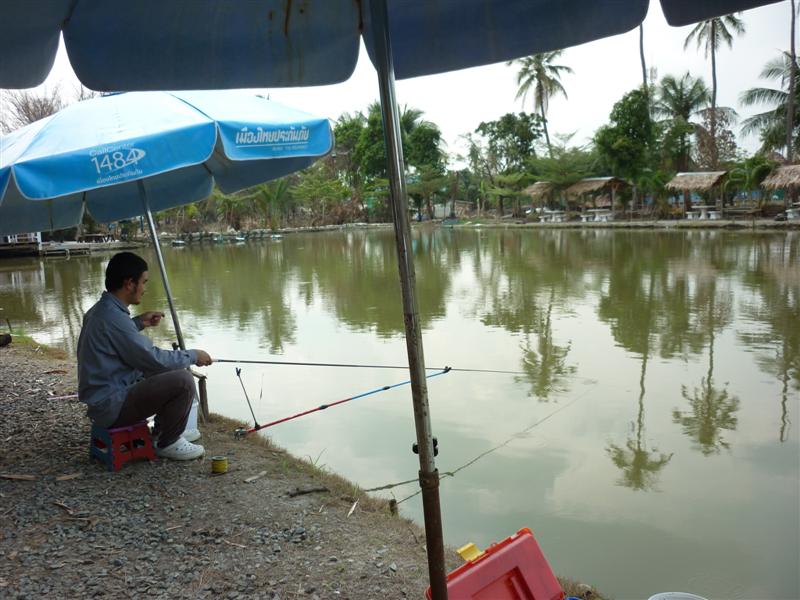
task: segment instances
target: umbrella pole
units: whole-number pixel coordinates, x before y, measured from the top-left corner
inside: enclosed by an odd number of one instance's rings
[[[147,221],[158,263],[171,314],[180,349],[186,350],[184,339],[175,308],[173,299],[161,250],[155,225],[150,208],[149,202],[143,181],[139,180],[137,183],[145,215]]]
[[[420,468],[419,478],[422,494],[430,584],[433,600],[446,600],[447,595],[438,471],[435,466],[433,439],[430,417],[419,312],[415,292],[415,278],[408,213],[398,109],[395,96],[393,61],[389,36],[386,0],[370,0],[370,7],[378,76],[392,206],[404,314],[405,330]]]

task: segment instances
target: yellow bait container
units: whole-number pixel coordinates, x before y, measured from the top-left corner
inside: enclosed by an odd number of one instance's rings
[[[211,459],[211,466],[212,474],[218,475],[227,473],[228,469],[228,460],[226,456],[212,456]]]

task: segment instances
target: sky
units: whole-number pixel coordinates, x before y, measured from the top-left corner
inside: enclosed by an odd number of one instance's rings
[[[569,98],[558,97],[551,101],[548,116],[550,134],[573,134],[570,145],[581,145],[588,142],[597,128],[605,123],[614,104],[625,93],[641,84],[638,28],[628,33],[566,49],[559,62],[572,68],[575,73],[561,78]],[[466,153],[461,135],[474,131],[481,122],[493,120],[509,112],[532,111],[531,99],[525,106],[516,98],[516,67],[500,64],[411,79],[397,82],[397,98],[400,105],[422,109],[425,118],[441,127],[448,154],[453,156]],[[741,13],[747,30],[745,35],[734,40],[733,49],[724,48],[718,53],[718,105],[733,107],[743,119],[760,110],[739,106],[738,97],[742,90],[766,84],[758,78],[763,65],[789,46],[789,0]],[[335,119],[342,113],[363,110],[379,97],[377,77],[362,45],[358,64],[352,77],[345,82],[330,86],[266,89],[271,99],[310,113]],[[667,24],[658,2],[652,0],[645,24],[645,58],[648,66],[656,69],[658,78],[671,74],[679,76],[688,70],[695,76],[702,76],[710,87],[710,62],[694,44],[684,51],[683,43],[691,27],[673,28]],[[78,86],[62,44],[52,72],[44,86],[58,85],[67,93]],[[739,145],[752,153],[759,145],[757,136],[739,137]]]

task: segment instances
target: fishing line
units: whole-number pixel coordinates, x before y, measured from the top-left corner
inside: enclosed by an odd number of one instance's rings
[[[396,369],[408,370],[408,365],[401,366],[397,365],[365,364],[343,363],[301,362],[285,361],[255,360],[224,359],[214,359],[214,363],[255,364],[297,366],[329,367],[348,368]],[[450,371],[501,374],[527,375],[527,373],[520,371],[468,368],[440,367],[426,367],[426,370],[432,370],[441,371],[446,369]]]
[[[543,417],[526,428],[512,435],[507,439],[501,443],[479,454],[467,462],[452,471],[443,472],[440,476],[440,481],[448,477],[453,477],[462,470],[467,468],[486,456],[506,446],[514,440],[519,438],[577,402],[583,398],[599,384],[595,383],[581,394]],[[363,490],[365,492],[371,492],[385,490],[413,483],[418,483],[420,479],[416,478]],[[397,505],[420,494],[422,489],[398,501]]]
[[[361,398],[402,386],[410,384],[411,379],[401,382],[384,386],[330,403],[321,405],[311,409],[261,425],[259,425],[253,414],[255,426],[251,428],[239,428],[235,430],[234,434],[237,438],[241,438],[249,434],[292,420],[335,406],[340,405]],[[453,369],[446,367],[438,372],[427,375],[424,379],[428,379],[448,373]],[[237,375],[241,370],[237,368]]]

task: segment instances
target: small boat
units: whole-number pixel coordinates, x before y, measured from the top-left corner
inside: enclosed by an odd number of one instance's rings
[[[182,247],[186,246],[186,241],[181,239],[176,239],[172,240],[171,245],[174,247]]]
[[[239,244],[241,243],[245,243],[246,239],[245,237],[240,235],[238,235],[231,237],[230,240],[233,243]]]
[[[284,237],[280,234],[273,234],[270,236],[272,240],[280,240]]]

